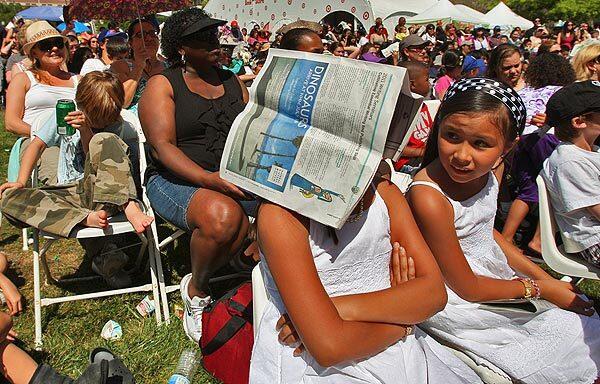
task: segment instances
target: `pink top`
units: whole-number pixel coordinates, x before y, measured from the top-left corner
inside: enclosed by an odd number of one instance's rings
[[[437,80],[434,86],[436,96],[440,99],[441,99],[440,95],[445,94],[446,90],[456,81],[449,76],[448,75],[444,75]]]

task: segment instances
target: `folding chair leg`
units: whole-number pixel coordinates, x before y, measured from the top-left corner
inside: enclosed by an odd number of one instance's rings
[[[33,233],[33,260],[34,294],[34,311],[35,333],[35,350],[41,350],[42,346],[42,337],[41,314],[41,298],[40,275],[40,268],[39,264],[40,260],[39,251],[39,236],[38,231],[34,230]]]
[[[151,247],[155,257],[154,258],[155,265],[158,278],[159,290],[161,298],[160,299],[162,306],[164,320],[168,325],[170,322],[170,315],[168,299],[167,294],[162,265],[162,255],[159,247],[158,240],[158,235],[156,223],[154,220],[151,225],[149,234],[148,234],[151,238],[149,239],[150,243],[149,247]],[[159,310],[157,307],[157,311]]]
[[[45,284],[47,285],[49,284],[58,285],[60,284],[53,276],[47,263],[46,254],[51,245],[56,241],[52,239],[47,239],[43,245],[41,250],[39,250],[39,234],[38,236],[38,248],[39,256],[38,256],[41,260],[45,276]]]
[[[148,251],[149,268],[151,277],[152,291],[152,299],[154,304],[155,310],[155,315],[157,324],[161,324],[162,318],[160,311],[160,307],[159,290],[157,279],[157,271],[155,267],[155,253],[153,245],[148,246],[149,240],[146,236],[142,234],[138,234],[143,245],[142,248],[143,250],[147,249]],[[146,235],[151,236],[151,229],[146,229]],[[141,260],[138,260],[138,264],[141,264]]]
[[[28,230],[27,228],[23,228],[22,231],[22,249],[23,251],[27,251],[29,250],[29,246],[28,241],[29,241],[28,234]]]

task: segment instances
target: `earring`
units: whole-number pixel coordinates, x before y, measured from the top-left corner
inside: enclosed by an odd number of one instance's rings
[[[186,72],[186,62],[185,53],[181,53],[181,60],[180,58],[182,65],[183,63],[184,68],[184,72]]]

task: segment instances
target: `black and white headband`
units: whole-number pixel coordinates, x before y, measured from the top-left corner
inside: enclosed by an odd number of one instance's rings
[[[485,78],[469,78],[457,81],[448,89],[444,97],[443,101],[447,101],[459,93],[473,90],[482,91],[502,102],[508,109],[517,124],[519,135],[523,132],[526,122],[527,110],[521,98],[515,90],[496,80]]]

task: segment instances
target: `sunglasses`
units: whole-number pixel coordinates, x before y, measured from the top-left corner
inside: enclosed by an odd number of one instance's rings
[[[65,48],[65,43],[63,39],[61,38],[53,38],[49,39],[46,39],[41,41],[37,43],[37,46],[39,50],[45,52],[49,52],[55,47],[60,50]]]
[[[153,38],[157,37],[157,34],[155,30],[154,29],[150,30],[144,30],[142,36],[142,31],[138,32],[133,35],[134,39],[135,38],[141,39],[143,35],[145,39],[146,38]]]

